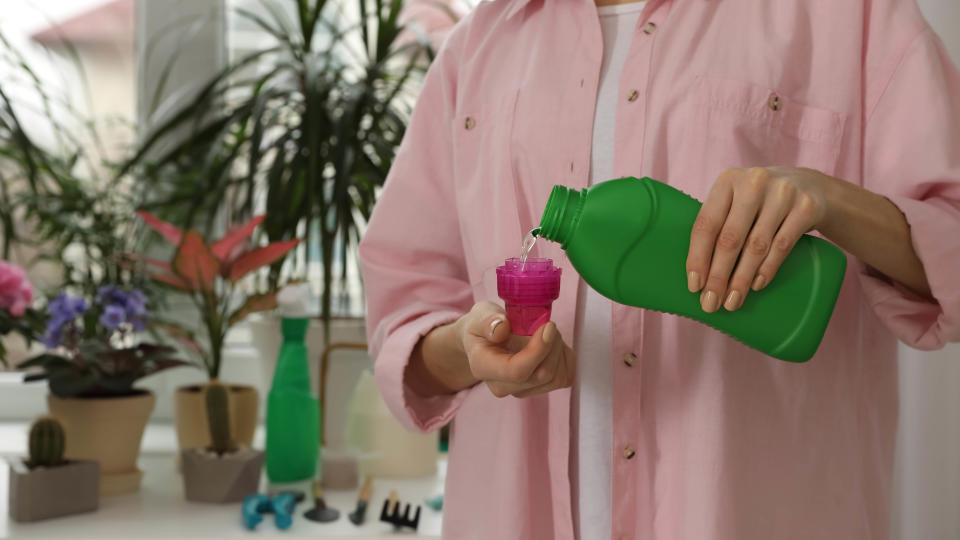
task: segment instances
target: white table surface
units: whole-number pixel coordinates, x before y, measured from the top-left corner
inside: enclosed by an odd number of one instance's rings
[[[220,505],[187,502],[183,497],[181,476],[177,473],[174,458],[171,426],[150,425],[146,435],[139,465],[145,472],[140,492],[126,495],[101,497],[99,511],[33,523],[15,523],[9,520],[7,510],[8,468],[4,465],[0,470],[0,538],[174,538],[295,537],[393,539],[423,539],[440,537],[441,514],[423,504],[424,499],[441,493],[446,462],[440,460],[437,476],[423,479],[373,479],[373,496],[367,509],[366,522],[362,527],[355,526],[345,517],[356,505],[357,491],[325,491],[326,504],[341,511],[341,519],[329,524],[313,523],[303,518],[302,513],[313,505],[309,498],[299,505],[291,528],[282,531],[276,528],[271,515],[266,515],[254,531],[247,531],[241,523],[240,503]],[[422,505],[418,533],[409,530],[394,532],[389,524],[379,522],[379,513],[384,500],[391,490],[397,490],[401,502]],[[0,454],[21,454],[16,448],[25,446],[25,426],[17,424],[0,424]],[[309,486],[305,484],[300,488],[309,494]]]

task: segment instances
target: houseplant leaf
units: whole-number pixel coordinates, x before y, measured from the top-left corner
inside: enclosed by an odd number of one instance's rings
[[[190,284],[186,280],[175,274],[155,273],[150,275],[150,277],[155,280],[167,285],[177,290],[188,293],[193,291]]]
[[[193,229],[184,234],[183,239],[174,256],[172,265],[175,273],[186,281],[194,291],[204,291],[209,292],[213,290],[215,281],[220,269],[220,261],[216,258],[199,233]]]
[[[251,236],[255,228],[263,222],[265,216],[260,215],[255,217],[242,226],[236,227],[227,232],[225,236],[211,246],[212,253],[221,261],[227,261],[229,256],[234,250],[238,246],[245,240]]]
[[[183,235],[181,230],[177,227],[169,223],[162,221],[146,211],[139,210],[135,213],[148,225],[164,237],[167,241],[176,246],[180,244]]]
[[[277,308],[277,291],[265,294],[258,294],[248,297],[245,303],[231,314],[229,320],[229,324],[232,325],[241,321],[249,315],[253,313],[271,310]]]
[[[301,241],[299,240],[290,240],[288,241],[276,242],[260,248],[251,251],[239,257],[230,267],[229,275],[232,282],[237,282],[249,273],[257,269],[268,265],[281,259]]]

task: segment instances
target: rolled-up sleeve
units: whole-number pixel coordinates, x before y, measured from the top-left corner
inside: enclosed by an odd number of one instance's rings
[[[865,187],[885,196],[899,208],[909,224],[914,248],[925,270],[934,300],[921,297],[865,267],[861,268],[860,279],[867,298],[876,313],[898,338],[908,345],[921,349],[936,349],[951,341],[960,341],[960,191],[960,74],[950,60],[941,42],[929,28],[924,27],[903,52],[894,69],[883,78],[885,86],[875,103],[866,108],[863,153]]]
[[[359,248],[359,255],[367,302],[367,334],[370,338],[370,350],[375,359],[375,376],[386,404],[406,428],[418,431],[436,430],[452,418],[464,397],[464,392],[455,395],[424,398],[414,393],[405,380],[406,369],[411,353],[417,342],[433,328],[455,320],[470,308],[472,295],[466,271],[454,196],[451,140],[456,90],[455,32],[450,37],[430,68],[406,133]]]

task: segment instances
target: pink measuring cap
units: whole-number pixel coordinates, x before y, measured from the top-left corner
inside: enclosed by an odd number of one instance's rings
[[[552,303],[558,298],[560,289],[561,268],[554,266],[551,259],[541,258],[528,258],[523,266],[519,258],[506,259],[504,265],[497,268],[497,279],[498,295],[504,300],[506,313],[513,334],[528,336],[533,335],[538,328],[550,320]]]

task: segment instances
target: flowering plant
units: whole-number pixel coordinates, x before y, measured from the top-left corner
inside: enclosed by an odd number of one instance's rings
[[[73,297],[63,292],[47,304],[46,330],[41,339],[48,351],[21,364],[22,370],[39,367],[42,371],[27,375],[27,381],[47,380],[52,393],[60,397],[127,395],[138,393],[132,386],[139,379],[166,369],[188,364],[175,358],[175,348],[147,343],[137,343],[137,333],[145,329],[150,317],[146,297],[138,288],[126,291],[114,285],[100,287],[92,303],[82,297]]]
[[[33,289],[21,267],[0,260],[0,337],[13,333],[18,333],[29,342],[33,341],[42,323],[42,315],[30,307],[33,300]],[[6,350],[2,341],[0,341],[0,363],[6,364]]]
[[[223,345],[229,329],[252,313],[270,310],[277,307],[276,290],[243,296],[238,285],[241,280],[256,270],[278,262],[299,243],[298,239],[271,243],[260,247],[254,246],[249,240],[255,228],[263,222],[265,216],[258,216],[243,225],[231,229],[221,238],[210,244],[195,230],[182,231],[174,225],[165,222],[142,210],[138,215],[151,227],[176,248],[172,261],[168,262],[135,255],[129,256],[133,260],[142,262],[151,269],[151,278],[189,297],[198,309],[206,334],[206,346],[202,345],[191,330],[169,323],[159,325],[188,349],[200,357],[211,379],[219,378]]]

